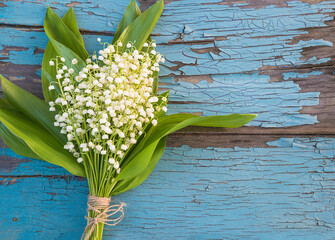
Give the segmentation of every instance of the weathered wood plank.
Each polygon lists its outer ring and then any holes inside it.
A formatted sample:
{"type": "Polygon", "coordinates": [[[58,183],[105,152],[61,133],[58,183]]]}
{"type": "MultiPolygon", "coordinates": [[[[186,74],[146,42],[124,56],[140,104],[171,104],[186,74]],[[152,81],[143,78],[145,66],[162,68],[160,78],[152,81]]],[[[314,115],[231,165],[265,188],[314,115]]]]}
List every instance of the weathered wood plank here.
{"type": "MultiPolygon", "coordinates": [[[[334,133],[334,116],[328,113],[334,112],[332,63],[334,63],[333,56],[333,12],[334,1],[326,1],[315,3],[290,2],[286,4],[268,5],[262,2],[247,5],[235,4],[231,6],[219,1],[169,1],[163,15],[154,32],[159,43],[159,51],[166,55],[167,61],[166,67],[162,69],[161,76],[171,76],[161,79],[162,88],[171,89],[170,113],[183,111],[207,115],[224,114],[234,112],[247,112],[260,113],[259,117],[250,124],[257,127],[256,132],[263,128],[273,128],[298,126],[293,132],[307,131],[317,133],[334,133]],[[314,125],[311,130],[298,127],[304,125],[314,125]],[[281,90],[285,88],[285,95],[281,90]]],[[[3,37],[0,41],[2,48],[0,52],[3,62],[0,66],[0,70],[12,80],[20,80],[27,88],[37,95],[41,95],[38,70],[47,40],[41,28],[11,28],[5,27],[0,30],[3,37]]],[[[109,21],[107,10],[116,12],[113,17],[120,15],[126,5],[124,0],[113,6],[113,2],[90,2],[78,1],[77,4],[72,3],[77,11],[79,25],[90,31],[106,31],[98,21],[109,21]],[[89,8],[94,14],[88,16],[89,8]],[[95,28],[91,27],[94,22],[95,28]]],[[[2,15],[8,24],[21,24],[24,17],[32,9],[38,13],[45,10],[45,3],[8,1],[2,9],[2,15]],[[11,11],[19,3],[29,10],[18,14],[14,19],[11,11]]],[[[98,35],[86,34],[85,40],[90,52],[99,47],[95,40],[98,35]]],[[[41,25],[43,18],[43,14],[35,14],[25,25],[41,25]]],[[[65,5],[53,4],[58,13],[65,12],[65,5]]],[[[102,40],[111,41],[111,36],[104,36],[102,40]]],[[[274,133],[271,129],[264,132],[274,133]]],[[[114,25],[110,31],[116,30],[114,25]]]]}
{"type": "MultiPolygon", "coordinates": [[[[245,0],[227,2],[220,0],[165,0],[165,9],[162,19],[164,19],[154,31],[154,33],[169,37],[171,39],[193,40],[198,39],[210,38],[222,36],[222,25],[228,32],[232,31],[231,27],[241,26],[236,30],[242,29],[246,31],[256,26],[260,31],[263,28],[274,30],[291,26],[295,29],[292,23],[296,23],[302,28],[308,25],[307,21],[320,17],[320,15],[324,15],[324,20],[328,20],[327,15],[332,12],[334,1],[315,1],[311,0],[295,1],[284,1],[280,0],[264,1],[254,1],[250,2],[245,0]],[[286,17],[289,22],[279,21],[278,17],[286,17]],[[266,19],[272,19],[276,21],[266,21],[266,19]],[[215,28],[209,27],[215,23],[215,28]],[[247,20],[248,22],[243,23],[243,20],[247,20]],[[184,39],[182,38],[186,35],[189,35],[184,39]],[[178,37],[173,39],[173,35],[178,37]]],[[[108,1],[96,0],[87,1],[83,0],[73,1],[66,0],[61,3],[49,0],[41,1],[29,1],[1,0],[0,24],[14,25],[37,26],[43,25],[43,21],[46,9],[49,4],[58,14],[64,14],[69,7],[73,7],[79,22],[84,23],[81,28],[85,30],[94,31],[99,31],[114,32],[129,2],[128,0],[112,0],[108,1]]],[[[139,0],[142,10],[143,10],[156,1],[139,0]]],[[[290,30],[290,28],[284,30],[290,30]]]]}
{"type": "MultiPolygon", "coordinates": [[[[235,135],[220,133],[207,133],[181,132],[173,134],[168,137],[167,146],[171,148],[176,147],[181,147],[185,145],[194,148],[222,147],[227,148],[247,148],[251,147],[256,148],[272,148],[267,144],[281,138],[277,135],[263,135],[261,138],[251,134],[241,135],[243,134],[235,135]]],[[[40,176],[46,177],[47,176],[69,177],[70,175],[66,170],[51,164],[42,161],[38,161],[17,155],[8,148],[3,141],[0,141],[0,176],[5,177],[15,176],[19,177],[40,176]]],[[[291,138],[292,136],[288,135],[288,136],[283,135],[280,137],[291,138]]],[[[303,137],[315,137],[315,135],[311,135],[303,137]]],[[[321,136],[324,137],[331,137],[332,135],[327,136],[321,136]]]]}
{"type": "MultiPolygon", "coordinates": [[[[274,127],[286,127],[320,123],[316,127],[327,133],[333,133],[334,116],[329,113],[334,111],[335,100],[333,94],[334,85],[333,81],[334,77],[332,67],[314,67],[316,68],[296,69],[258,70],[253,73],[217,74],[192,76],[180,75],[166,77],[172,74],[171,70],[166,69],[161,72],[161,89],[171,89],[171,96],[170,113],[179,112],[188,112],[209,115],[225,114],[234,112],[243,113],[260,113],[259,117],[251,125],[265,128],[274,127]],[[281,93],[285,88],[285,94],[281,93]]],[[[46,46],[47,38],[43,32],[20,29],[2,28],[0,32],[5,36],[0,42],[3,47],[0,51],[3,62],[0,66],[0,72],[28,90],[41,97],[41,88],[39,78],[39,67],[43,54],[42,49],[46,46]]],[[[100,48],[95,35],[84,35],[89,51],[100,48]]],[[[161,45],[157,48],[163,53],[175,52],[174,48],[182,45],[161,45]]],[[[179,60],[180,56],[176,53],[169,55],[175,59],[170,61],[179,60]]],[[[105,41],[110,41],[112,37],[105,37],[105,41]]],[[[194,45],[188,45],[191,49],[194,45]]]]}
{"type": "MultiPolygon", "coordinates": [[[[115,228],[108,228],[104,235],[120,239],[276,239],[333,239],[335,226],[334,207],[334,154],[335,142],[334,138],[283,138],[267,143],[269,147],[253,148],[191,148],[186,146],[174,148],[168,148],[163,158],[147,181],[138,188],[116,198],[127,203],[126,218],[115,228]]],[[[7,208],[0,208],[0,228],[3,239],[78,239],[85,224],[83,217],[87,192],[86,182],[73,179],[45,177],[2,177],[0,188],[0,204],[7,208]]],[[[25,171],[25,165],[19,165],[16,171],[25,171]]],[[[50,173],[55,175],[55,170],[51,169],[50,173]]],[[[39,160],[36,164],[44,165],[39,160]]],[[[57,169],[61,175],[63,170],[57,169]]],[[[35,159],[28,165],[34,164],[35,159]]],[[[46,174],[43,169],[41,174],[46,174]]]]}

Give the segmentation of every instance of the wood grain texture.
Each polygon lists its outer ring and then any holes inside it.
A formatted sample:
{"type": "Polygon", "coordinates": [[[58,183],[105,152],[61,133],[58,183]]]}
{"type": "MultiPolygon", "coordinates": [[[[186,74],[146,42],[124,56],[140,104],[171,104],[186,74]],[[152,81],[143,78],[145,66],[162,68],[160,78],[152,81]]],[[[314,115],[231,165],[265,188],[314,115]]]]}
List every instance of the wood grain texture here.
{"type": "MultiPolygon", "coordinates": [[[[168,137],[168,148],[153,173],[143,185],[129,192],[119,195],[115,200],[125,201],[128,205],[125,220],[115,228],[107,228],[103,239],[312,239],[334,240],[335,228],[334,206],[335,142],[335,79],[334,75],[335,51],[335,27],[334,23],[335,1],[311,0],[292,1],[288,0],[253,1],[241,0],[226,1],[220,0],[166,0],[163,14],[153,32],[153,37],[158,44],[158,50],[168,59],[160,71],[160,91],[170,90],[169,113],[188,112],[206,116],[233,113],[259,113],[256,120],[244,127],[237,129],[225,129],[190,127],[168,137]]],[[[47,163],[18,156],[0,142],[0,206],[0,229],[3,239],[79,239],[85,224],[84,220],[87,185],[85,180],[71,176],[65,170],[47,163]]],[[[101,37],[103,41],[110,42],[129,0],[26,1],[0,0],[0,72],[18,85],[41,97],[40,66],[47,41],[42,25],[47,5],[51,6],[58,14],[63,15],[70,5],[74,8],[88,51],[92,52],[101,48],[95,38],[101,37]]],[[[140,0],[142,11],[152,4],[155,0],[140,0]]]]}

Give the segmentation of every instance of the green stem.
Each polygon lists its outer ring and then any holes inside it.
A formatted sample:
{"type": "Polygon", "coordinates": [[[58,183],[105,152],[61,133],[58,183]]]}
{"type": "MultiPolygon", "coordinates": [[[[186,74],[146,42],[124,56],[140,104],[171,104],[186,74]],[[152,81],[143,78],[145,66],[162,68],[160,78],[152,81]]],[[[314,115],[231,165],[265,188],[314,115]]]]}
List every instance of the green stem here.
{"type": "MultiPolygon", "coordinates": [[[[93,231],[89,237],[90,238],[87,238],[88,235],[91,230],[92,227],[88,228],[88,230],[86,231],[84,240],[88,239],[87,240],[101,240],[103,235],[103,231],[104,225],[103,223],[98,223],[95,227],[93,231]]],[[[97,216],[97,215],[98,214],[93,211],[89,211],[88,214],[89,217],[93,218],[97,216]]]]}

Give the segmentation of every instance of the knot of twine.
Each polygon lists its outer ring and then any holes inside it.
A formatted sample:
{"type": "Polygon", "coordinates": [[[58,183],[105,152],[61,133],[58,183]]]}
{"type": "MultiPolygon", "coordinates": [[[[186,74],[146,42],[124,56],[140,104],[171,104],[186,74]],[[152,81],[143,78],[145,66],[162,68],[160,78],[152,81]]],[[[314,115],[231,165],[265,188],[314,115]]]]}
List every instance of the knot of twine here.
{"type": "Polygon", "coordinates": [[[100,197],[92,196],[88,196],[88,201],[87,205],[88,207],[88,211],[92,211],[98,214],[94,218],[86,216],[85,217],[88,221],[88,223],[86,227],[82,236],[81,240],[83,240],[85,234],[90,227],[90,230],[85,238],[85,240],[89,238],[93,232],[96,227],[97,223],[102,223],[106,225],[113,226],[117,225],[117,224],[123,219],[124,215],[123,207],[127,205],[126,204],[122,202],[119,204],[111,205],[111,198],[100,197]],[[114,215],[118,213],[120,213],[118,217],[116,218],[112,218],[113,214],[114,215]]]}

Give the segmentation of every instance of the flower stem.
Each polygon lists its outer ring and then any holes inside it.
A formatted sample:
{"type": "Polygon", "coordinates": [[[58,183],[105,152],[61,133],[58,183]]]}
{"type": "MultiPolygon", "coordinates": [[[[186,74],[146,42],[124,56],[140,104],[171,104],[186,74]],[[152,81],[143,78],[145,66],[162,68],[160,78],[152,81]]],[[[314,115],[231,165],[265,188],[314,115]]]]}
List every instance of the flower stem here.
{"type": "MultiPolygon", "coordinates": [[[[89,228],[88,229],[85,234],[85,236],[84,240],[100,240],[102,239],[104,224],[102,223],[98,223],[95,227],[93,231],[89,237],[88,236],[93,226],[89,228]]],[[[89,217],[92,218],[96,217],[97,215],[97,213],[93,211],[89,211],[88,214],[89,217]]]]}

